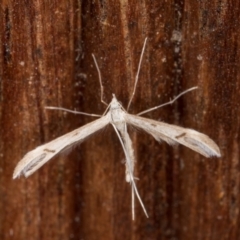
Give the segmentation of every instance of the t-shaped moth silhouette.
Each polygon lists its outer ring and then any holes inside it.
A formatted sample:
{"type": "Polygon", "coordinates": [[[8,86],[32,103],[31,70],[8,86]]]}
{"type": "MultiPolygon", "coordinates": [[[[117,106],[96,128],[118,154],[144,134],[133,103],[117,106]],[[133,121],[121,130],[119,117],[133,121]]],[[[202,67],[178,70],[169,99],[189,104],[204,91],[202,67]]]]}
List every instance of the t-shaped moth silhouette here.
{"type": "MultiPolygon", "coordinates": [[[[135,183],[134,168],[135,161],[134,152],[131,139],[128,133],[127,126],[130,125],[143,130],[153,136],[158,141],[162,140],[171,145],[179,143],[201,154],[206,157],[221,156],[220,151],[216,143],[207,136],[194,130],[181,127],[138,116],[157,109],[166,105],[171,104],[184,94],[197,88],[196,86],[183,92],[169,102],[144,111],[136,115],[129,114],[123,107],[114,94],[113,95],[110,104],[105,103],[103,99],[103,88],[100,71],[96,60],[93,54],[93,58],[98,71],[101,90],[101,101],[108,106],[103,115],[90,114],[68,110],[63,108],[47,107],[49,109],[53,109],[64,110],[70,112],[88,115],[100,118],[85,125],[77,129],[36,148],[26,154],[23,158],[17,165],[14,171],[13,177],[14,179],[22,175],[28,177],[55,156],[72,145],[79,144],[91,135],[110,124],[112,125],[118,137],[124,152],[126,160],[126,181],[130,183],[132,188],[132,218],[135,219],[134,206],[134,196],[136,195],[146,216],[149,217],[139,194],[135,183]]],[[[127,107],[128,110],[134,96],[138,80],[142,59],[146,44],[147,39],[146,37],[141,54],[133,92],[127,107]]]]}

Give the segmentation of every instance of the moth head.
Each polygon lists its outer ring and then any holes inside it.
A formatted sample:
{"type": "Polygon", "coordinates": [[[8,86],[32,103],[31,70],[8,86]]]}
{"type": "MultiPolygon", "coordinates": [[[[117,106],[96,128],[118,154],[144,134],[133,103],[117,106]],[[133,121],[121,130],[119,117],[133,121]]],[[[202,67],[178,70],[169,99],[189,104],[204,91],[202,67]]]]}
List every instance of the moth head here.
{"type": "Polygon", "coordinates": [[[112,94],[113,96],[112,100],[110,104],[110,107],[111,109],[122,108],[122,105],[121,104],[117,99],[115,95],[116,94],[112,94]]]}

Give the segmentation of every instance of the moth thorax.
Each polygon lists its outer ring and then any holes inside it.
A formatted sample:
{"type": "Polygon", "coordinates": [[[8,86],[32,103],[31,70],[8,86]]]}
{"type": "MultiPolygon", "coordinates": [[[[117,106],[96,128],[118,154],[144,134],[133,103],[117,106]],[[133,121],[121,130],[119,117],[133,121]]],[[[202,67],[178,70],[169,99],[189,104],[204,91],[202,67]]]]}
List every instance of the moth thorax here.
{"type": "Polygon", "coordinates": [[[116,125],[119,123],[124,123],[125,121],[124,117],[125,113],[119,108],[114,108],[116,109],[111,109],[111,116],[112,122],[116,125]]]}

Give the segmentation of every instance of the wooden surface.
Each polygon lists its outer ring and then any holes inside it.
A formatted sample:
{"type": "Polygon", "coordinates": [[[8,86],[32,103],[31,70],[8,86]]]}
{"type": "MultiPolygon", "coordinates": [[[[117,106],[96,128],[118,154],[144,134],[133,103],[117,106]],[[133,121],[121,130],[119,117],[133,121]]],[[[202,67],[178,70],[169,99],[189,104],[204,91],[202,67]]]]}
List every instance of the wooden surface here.
{"type": "Polygon", "coordinates": [[[240,10],[240,1],[128,1],[124,0],[98,1],[13,1],[1,0],[0,17],[0,234],[0,240],[52,239],[174,239],[231,240],[240,239],[240,203],[239,126],[240,30],[239,26],[240,10]],[[131,220],[130,186],[125,181],[124,155],[116,135],[110,126],[88,139],[77,148],[52,160],[29,178],[12,180],[12,173],[18,161],[30,150],[65,133],[93,120],[93,118],[46,110],[44,106],[59,106],[102,115],[106,107],[100,102],[100,90],[97,72],[91,56],[94,52],[102,73],[104,88],[104,99],[109,103],[113,92],[126,108],[133,87],[136,71],[145,36],[148,40],[136,94],[130,109],[130,113],[136,113],[169,100],[185,89],[196,86],[200,89],[184,96],[172,105],[145,115],[150,118],[194,129],[210,136],[220,146],[222,158],[207,159],[182,146],[172,147],[164,143],[160,144],[145,133],[130,129],[137,161],[137,186],[150,217],[145,217],[140,205],[136,202],[136,221],[131,220]]]}

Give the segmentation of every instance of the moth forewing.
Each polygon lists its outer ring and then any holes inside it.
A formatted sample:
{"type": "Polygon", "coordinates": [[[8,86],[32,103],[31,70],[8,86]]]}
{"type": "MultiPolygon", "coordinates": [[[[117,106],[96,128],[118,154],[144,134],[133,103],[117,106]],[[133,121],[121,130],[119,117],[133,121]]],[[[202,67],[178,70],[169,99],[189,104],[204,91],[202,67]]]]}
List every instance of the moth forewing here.
{"type": "Polygon", "coordinates": [[[137,116],[136,115],[126,114],[126,119],[125,117],[127,123],[136,127],[142,129],[153,136],[156,140],[161,141],[161,140],[165,141],[170,144],[180,143],[181,144],[201,154],[206,157],[210,157],[214,156],[219,157],[221,156],[219,148],[215,142],[206,135],[198,132],[194,130],[181,127],[157,121],[150,119],[137,116]]]}
{"type": "Polygon", "coordinates": [[[103,128],[110,122],[110,112],[104,116],[79,128],[49,142],[34,149],[26,154],[23,158],[17,165],[14,171],[13,176],[14,179],[22,175],[26,177],[30,176],[33,173],[55,156],[66,149],[70,146],[81,143],[83,141],[89,136],[94,133],[103,128]]]}

